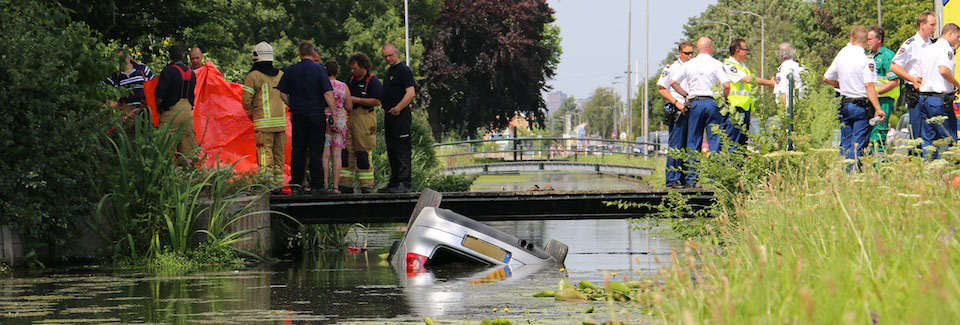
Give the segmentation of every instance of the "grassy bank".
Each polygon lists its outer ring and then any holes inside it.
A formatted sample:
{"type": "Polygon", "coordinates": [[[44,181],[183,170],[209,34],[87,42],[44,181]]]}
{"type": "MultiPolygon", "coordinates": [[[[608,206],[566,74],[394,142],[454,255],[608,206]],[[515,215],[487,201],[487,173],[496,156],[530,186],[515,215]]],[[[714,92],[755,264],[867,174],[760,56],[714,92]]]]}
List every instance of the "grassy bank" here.
{"type": "Polygon", "coordinates": [[[960,283],[956,271],[960,265],[960,253],[955,229],[960,220],[960,187],[950,184],[957,173],[955,165],[939,162],[923,164],[916,158],[897,157],[859,174],[846,174],[833,149],[785,156],[770,154],[761,159],[781,160],[784,168],[774,168],[753,191],[740,197],[707,228],[704,237],[687,242],[685,250],[672,255],[670,266],[659,271],[654,285],[644,289],[642,303],[665,322],[700,323],[952,323],[960,314],[960,283]]]}
{"type": "Polygon", "coordinates": [[[634,166],[655,168],[651,176],[642,178],[649,185],[655,187],[663,187],[665,183],[665,169],[666,157],[661,155],[645,158],[632,155],[622,154],[609,154],[605,155],[578,155],[575,159],[569,156],[568,160],[580,162],[597,163],[634,166]]]}

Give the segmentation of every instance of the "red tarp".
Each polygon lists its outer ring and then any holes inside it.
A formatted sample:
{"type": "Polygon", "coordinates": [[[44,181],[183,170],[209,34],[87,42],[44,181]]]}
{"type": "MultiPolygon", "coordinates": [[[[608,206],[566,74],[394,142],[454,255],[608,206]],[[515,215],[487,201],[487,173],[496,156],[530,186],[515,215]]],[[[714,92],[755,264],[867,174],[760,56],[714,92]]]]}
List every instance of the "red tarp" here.
{"type": "MultiPolygon", "coordinates": [[[[236,163],[235,170],[239,172],[255,171],[259,167],[257,162],[253,123],[247,116],[241,102],[242,85],[225,81],[223,75],[209,60],[204,66],[194,70],[197,78],[193,115],[194,127],[198,145],[208,157],[204,162],[205,167],[236,163]]],[[[159,77],[144,83],[147,104],[152,111],[154,126],[158,125],[159,117],[156,111],[155,89],[159,77]]],[[[287,142],[285,147],[284,184],[289,181],[289,167],[291,148],[291,127],[287,111],[287,142]]]]}

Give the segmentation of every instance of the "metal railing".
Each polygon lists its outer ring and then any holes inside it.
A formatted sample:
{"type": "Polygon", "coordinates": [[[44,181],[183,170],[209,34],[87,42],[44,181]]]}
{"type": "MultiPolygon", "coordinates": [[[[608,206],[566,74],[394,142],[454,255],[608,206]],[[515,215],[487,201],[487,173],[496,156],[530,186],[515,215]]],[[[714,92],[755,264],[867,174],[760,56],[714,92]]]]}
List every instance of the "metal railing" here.
{"type": "Polygon", "coordinates": [[[665,144],[614,139],[589,138],[541,137],[515,137],[509,138],[479,139],[448,142],[434,144],[434,147],[440,149],[436,157],[481,156],[506,160],[512,155],[512,160],[517,161],[526,159],[552,160],[591,154],[595,155],[624,154],[634,156],[651,156],[659,154],[661,149],[665,144]]]}

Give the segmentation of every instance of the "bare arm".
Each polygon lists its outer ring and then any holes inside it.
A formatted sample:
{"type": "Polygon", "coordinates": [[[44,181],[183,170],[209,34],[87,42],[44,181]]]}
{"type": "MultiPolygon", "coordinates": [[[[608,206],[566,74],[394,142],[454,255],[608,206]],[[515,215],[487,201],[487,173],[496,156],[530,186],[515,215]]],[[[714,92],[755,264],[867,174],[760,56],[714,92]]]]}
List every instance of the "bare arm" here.
{"type": "Polygon", "coordinates": [[[331,90],[323,93],[323,94],[325,101],[330,108],[335,108],[337,107],[335,103],[334,95],[332,90],[331,90]]]}
{"type": "Polygon", "coordinates": [[[670,85],[677,93],[686,98],[689,94],[677,83],[671,79],[670,84],[670,85]]]}
{"type": "Polygon", "coordinates": [[[730,82],[724,82],[722,85],[722,93],[723,97],[727,97],[729,96],[730,88],[730,82]]]}
{"type": "Polygon", "coordinates": [[[353,103],[367,107],[375,107],[380,105],[381,104],[379,99],[375,98],[364,98],[352,96],[349,97],[349,99],[351,99],[353,103]]]}
{"type": "Polygon", "coordinates": [[[876,89],[873,82],[864,83],[869,100],[874,109],[875,113],[875,117],[881,117],[881,122],[886,119],[886,115],[881,108],[879,102],[876,89]]]}
{"type": "Polygon", "coordinates": [[[938,69],[941,76],[948,81],[954,85],[955,89],[960,88],[960,84],[954,76],[952,71],[950,71],[950,69],[945,66],[939,66],[938,69]]]}
{"type": "Polygon", "coordinates": [[[825,76],[824,78],[823,76],[822,81],[838,89],[840,86],[838,81],[837,80],[833,80],[827,79],[825,76]]]}
{"type": "Polygon", "coordinates": [[[920,85],[922,81],[917,77],[910,74],[901,66],[895,63],[892,63],[890,68],[891,72],[893,72],[903,80],[910,82],[914,85],[914,88],[919,89],[920,85]]]}
{"type": "Polygon", "coordinates": [[[280,97],[284,104],[289,106],[288,97],[288,95],[286,93],[280,92],[280,97]]]}
{"type": "Polygon", "coordinates": [[[406,108],[415,96],[415,92],[414,87],[406,87],[406,91],[403,97],[400,101],[395,107],[391,108],[389,112],[394,115],[398,115],[402,110],[406,108]]]}
{"type": "Polygon", "coordinates": [[[894,79],[883,84],[877,91],[878,94],[880,94],[888,92],[899,85],[899,79],[894,79]]]}
{"type": "Polygon", "coordinates": [[[663,98],[667,100],[667,102],[676,107],[681,111],[681,113],[685,112],[685,108],[683,103],[680,102],[672,96],[672,94],[666,88],[658,86],[658,92],[663,98]]]}

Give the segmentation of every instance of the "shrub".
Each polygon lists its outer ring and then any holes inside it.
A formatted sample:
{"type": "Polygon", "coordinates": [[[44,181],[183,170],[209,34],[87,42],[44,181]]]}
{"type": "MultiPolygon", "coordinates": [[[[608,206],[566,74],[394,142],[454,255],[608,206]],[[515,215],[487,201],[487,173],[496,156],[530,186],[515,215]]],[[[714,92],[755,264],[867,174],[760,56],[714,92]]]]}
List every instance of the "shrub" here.
{"type": "Polygon", "coordinates": [[[17,229],[26,242],[37,246],[65,244],[78,220],[91,215],[98,193],[90,190],[94,172],[99,166],[93,160],[100,148],[97,141],[112,113],[105,105],[110,99],[121,97],[117,90],[102,86],[101,80],[117,70],[120,62],[110,47],[98,40],[98,36],[82,23],[71,22],[65,10],[55,2],[30,0],[19,1],[0,0],[0,45],[5,51],[0,60],[0,98],[4,98],[4,108],[0,118],[0,157],[0,174],[4,175],[0,180],[0,224],[10,224],[17,229]]]}

